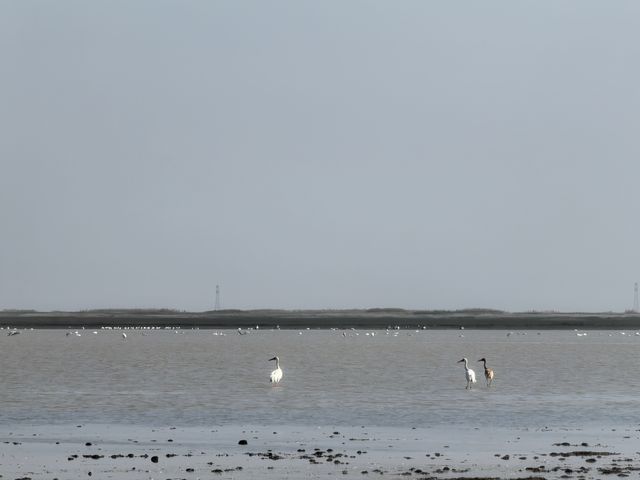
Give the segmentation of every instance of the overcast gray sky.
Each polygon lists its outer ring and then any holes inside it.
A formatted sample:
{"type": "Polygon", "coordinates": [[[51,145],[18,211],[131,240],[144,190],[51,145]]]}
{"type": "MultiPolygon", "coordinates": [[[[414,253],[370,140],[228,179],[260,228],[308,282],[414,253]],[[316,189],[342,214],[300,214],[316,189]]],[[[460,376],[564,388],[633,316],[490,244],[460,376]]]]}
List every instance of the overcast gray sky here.
{"type": "Polygon", "coordinates": [[[533,309],[620,311],[633,306],[633,284],[640,276],[640,3],[633,1],[426,2],[422,1],[60,1],[2,1],[0,10],[0,308],[75,309],[102,307],[166,307],[201,311],[213,307],[216,283],[221,285],[223,308],[332,308],[389,306],[411,308],[492,307],[518,311],[533,309]]]}

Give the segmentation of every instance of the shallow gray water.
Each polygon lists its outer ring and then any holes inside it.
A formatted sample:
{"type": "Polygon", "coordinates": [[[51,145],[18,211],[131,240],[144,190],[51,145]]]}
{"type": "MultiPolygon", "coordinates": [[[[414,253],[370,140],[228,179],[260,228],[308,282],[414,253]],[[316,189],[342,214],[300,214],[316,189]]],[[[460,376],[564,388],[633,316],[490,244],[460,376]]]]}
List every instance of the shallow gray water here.
{"type": "Polygon", "coordinates": [[[326,330],[296,331],[255,331],[244,336],[228,330],[223,337],[210,330],[156,331],[127,331],[128,338],[123,340],[119,331],[81,331],[82,336],[67,336],[61,330],[33,330],[9,338],[0,331],[0,425],[108,423],[146,425],[340,425],[426,427],[447,425],[517,427],[567,426],[572,427],[640,424],[639,393],[640,336],[629,333],[598,331],[579,337],[572,331],[515,332],[508,337],[506,331],[422,331],[376,332],[375,336],[326,330]],[[479,380],[471,391],[465,390],[464,368],[455,361],[468,356],[479,380]],[[281,358],[284,380],[274,388],[267,382],[274,363],[266,360],[277,353],[281,358]],[[492,389],[485,388],[481,364],[475,361],[485,355],[497,374],[492,389]]]}

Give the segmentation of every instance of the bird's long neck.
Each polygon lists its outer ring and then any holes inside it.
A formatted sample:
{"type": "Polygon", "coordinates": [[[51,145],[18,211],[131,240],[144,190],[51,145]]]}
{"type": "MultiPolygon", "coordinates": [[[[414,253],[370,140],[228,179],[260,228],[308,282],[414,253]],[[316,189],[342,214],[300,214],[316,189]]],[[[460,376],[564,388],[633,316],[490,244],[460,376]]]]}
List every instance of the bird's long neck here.
{"type": "Polygon", "coordinates": [[[487,367],[486,364],[486,360],[483,359],[482,361],[483,361],[484,368],[486,371],[487,367]]]}
{"type": "Polygon", "coordinates": [[[468,362],[465,358],[464,363],[465,370],[468,370],[468,362]]]}
{"type": "Polygon", "coordinates": [[[280,368],[279,365],[279,359],[276,358],[276,370],[280,368]]]}

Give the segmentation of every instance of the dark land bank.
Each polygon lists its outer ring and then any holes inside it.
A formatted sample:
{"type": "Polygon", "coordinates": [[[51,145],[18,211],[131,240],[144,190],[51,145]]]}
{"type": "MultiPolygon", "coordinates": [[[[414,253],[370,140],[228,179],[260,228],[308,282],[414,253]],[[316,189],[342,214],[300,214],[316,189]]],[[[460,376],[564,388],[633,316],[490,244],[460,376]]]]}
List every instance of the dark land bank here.
{"type": "Polygon", "coordinates": [[[579,313],[531,312],[513,313],[494,310],[474,309],[454,311],[438,311],[380,308],[363,310],[228,310],[201,312],[186,312],[160,309],[138,310],[122,309],[70,312],[0,311],[0,326],[22,328],[99,328],[103,326],[207,328],[223,329],[232,328],[279,328],[283,329],[322,328],[368,328],[373,329],[396,328],[422,328],[523,329],[640,329],[640,313],[579,313]]]}

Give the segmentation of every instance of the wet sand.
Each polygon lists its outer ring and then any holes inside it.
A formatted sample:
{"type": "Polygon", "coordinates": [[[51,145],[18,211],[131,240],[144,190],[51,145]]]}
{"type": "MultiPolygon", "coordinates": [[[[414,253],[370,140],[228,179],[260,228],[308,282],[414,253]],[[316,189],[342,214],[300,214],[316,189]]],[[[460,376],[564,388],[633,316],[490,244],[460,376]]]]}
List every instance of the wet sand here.
{"type": "Polygon", "coordinates": [[[399,429],[361,426],[351,427],[326,426],[312,427],[285,426],[159,427],[112,425],[4,426],[0,435],[0,471],[3,479],[69,479],[90,478],[147,479],[249,478],[293,479],[326,477],[452,479],[498,478],[503,479],[589,479],[613,477],[637,476],[640,469],[640,433],[637,426],[587,430],[544,427],[538,429],[438,428],[399,429]]]}

